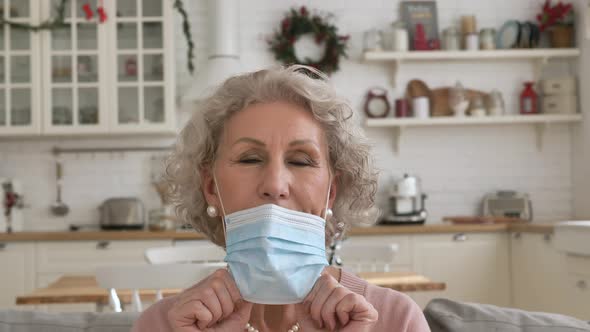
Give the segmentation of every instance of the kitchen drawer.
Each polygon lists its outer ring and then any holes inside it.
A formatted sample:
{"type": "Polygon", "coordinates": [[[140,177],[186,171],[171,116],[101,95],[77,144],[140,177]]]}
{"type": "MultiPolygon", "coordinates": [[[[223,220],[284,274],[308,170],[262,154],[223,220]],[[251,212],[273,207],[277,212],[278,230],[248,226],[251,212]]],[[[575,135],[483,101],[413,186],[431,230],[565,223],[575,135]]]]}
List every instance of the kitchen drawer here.
{"type": "Polygon", "coordinates": [[[57,242],[39,242],[36,246],[37,273],[70,273],[93,274],[97,267],[104,266],[122,265],[147,263],[144,257],[145,250],[152,247],[171,246],[172,240],[152,240],[148,241],[79,241],[57,242]]]}
{"type": "Polygon", "coordinates": [[[542,112],[548,114],[572,114],[576,113],[576,97],[572,95],[559,95],[557,96],[547,96],[543,97],[542,112]]]}
{"type": "Polygon", "coordinates": [[[541,82],[542,91],[546,95],[571,95],[575,94],[576,85],[575,79],[571,77],[563,77],[565,78],[546,79],[541,82]]]}

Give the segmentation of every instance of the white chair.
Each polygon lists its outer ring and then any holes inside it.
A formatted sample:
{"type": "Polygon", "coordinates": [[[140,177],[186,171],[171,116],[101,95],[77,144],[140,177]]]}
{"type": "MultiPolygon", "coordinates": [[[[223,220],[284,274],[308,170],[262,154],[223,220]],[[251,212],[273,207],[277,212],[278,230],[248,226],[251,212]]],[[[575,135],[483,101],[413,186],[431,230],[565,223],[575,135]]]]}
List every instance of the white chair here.
{"type": "Polygon", "coordinates": [[[200,263],[198,264],[186,263],[180,264],[169,264],[103,267],[97,269],[95,275],[99,287],[104,288],[109,290],[109,303],[115,312],[122,312],[123,308],[119,297],[116,290],[120,290],[125,289],[132,290],[132,299],[131,297],[132,311],[140,312],[143,308],[139,293],[139,289],[157,290],[156,295],[156,301],[162,298],[162,289],[183,289],[189,287],[203,279],[219,268],[223,268],[227,265],[224,263],[200,263]]]}
{"type": "Polygon", "coordinates": [[[385,244],[381,243],[359,243],[344,241],[340,246],[339,250],[337,250],[337,254],[340,258],[342,262],[342,266],[355,272],[390,272],[391,266],[399,247],[398,244],[392,243],[385,244]]]}
{"type": "Polygon", "coordinates": [[[202,244],[194,244],[183,246],[160,247],[150,248],[145,251],[145,259],[151,264],[185,263],[204,262],[222,262],[225,256],[225,252],[222,248],[210,243],[202,244]]]}

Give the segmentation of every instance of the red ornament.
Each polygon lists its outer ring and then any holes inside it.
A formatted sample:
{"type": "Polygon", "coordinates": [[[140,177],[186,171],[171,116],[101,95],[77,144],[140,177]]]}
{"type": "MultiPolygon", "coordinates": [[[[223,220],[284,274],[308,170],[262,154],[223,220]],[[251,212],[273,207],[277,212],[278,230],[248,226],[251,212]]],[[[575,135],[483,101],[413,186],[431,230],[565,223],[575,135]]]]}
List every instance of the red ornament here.
{"type": "Polygon", "coordinates": [[[290,20],[288,18],[284,18],[286,19],[283,19],[282,24],[281,22],[282,28],[283,31],[287,31],[289,29],[291,21],[290,23],[290,20]]]}
{"type": "Polygon", "coordinates": [[[303,5],[300,9],[300,14],[303,16],[307,16],[309,12],[308,11],[306,7],[304,6],[303,5]]]}
{"type": "Polygon", "coordinates": [[[94,14],[89,3],[87,3],[83,5],[82,8],[85,14],[87,20],[91,20],[92,19],[94,14]]]}
{"type": "Polygon", "coordinates": [[[19,195],[13,192],[6,192],[4,202],[5,212],[5,216],[10,216],[12,208],[17,204],[19,197],[19,195]]]}
{"type": "Polygon", "coordinates": [[[106,12],[104,8],[103,1],[101,0],[100,3],[100,4],[97,9],[97,10],[99,17],[100,22],[103,23],[107,20],[107,16],[106,12]]]}
{"type": "Polygon", "coordinates": [[[525,82],[525,88],[522,92],[520,96],[520,114],[538,114],[539,112],[537,105],[537,101],[538,97],[536,93],[533,88],[534,82],[525,82]]]}
{"type": "Polygon", "coordinates": [[[428,46],[429,50],[439,50],[440,48],[440,40],[438,39],[430,39],[428,42],[428,46]]]}
{"type": "Polygon", "coordinates": [[[131,57],[126,60],[125,67],[126,75],[129,76],[136,76],[137,74],[137,64],[135,60],[135,58],[131,57]]]}
{"type": "Polygon", "coordinates": [[[563,22],[566,17],[573,9],[572,4],[563,4],[560,0],[556,6],[551,6],[551,0],[546,0],[542,8],[541,13],[537,15],[537,19],[539,23],[540,30],[543,31],[548,28],[552,26],[563,22]]]}

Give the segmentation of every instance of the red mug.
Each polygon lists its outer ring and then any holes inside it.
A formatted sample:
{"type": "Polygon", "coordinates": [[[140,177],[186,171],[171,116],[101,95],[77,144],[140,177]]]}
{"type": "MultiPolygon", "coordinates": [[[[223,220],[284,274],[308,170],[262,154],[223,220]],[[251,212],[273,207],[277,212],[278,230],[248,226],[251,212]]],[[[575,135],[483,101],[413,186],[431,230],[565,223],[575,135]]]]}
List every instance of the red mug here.
{"type": "Polygon", "coordinates": [[[410,116],[409,112],[409,108],[407,100],[403,98],[399,99],[395,99],[395,117],[401,118],[402,117],[408,117],[410,116]]]}

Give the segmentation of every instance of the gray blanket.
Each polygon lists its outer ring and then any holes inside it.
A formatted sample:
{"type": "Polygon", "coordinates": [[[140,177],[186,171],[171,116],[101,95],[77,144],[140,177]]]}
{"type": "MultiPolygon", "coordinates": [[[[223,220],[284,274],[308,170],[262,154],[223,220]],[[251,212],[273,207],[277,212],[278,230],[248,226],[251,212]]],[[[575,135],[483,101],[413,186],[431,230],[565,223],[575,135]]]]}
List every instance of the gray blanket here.
{"type": "Polygon", "coordinates": [[[445,299],[435,299],[428,304],[424,311],[427,320],[432,332],[497,332],[501,331],[514,332],[590,332],[590,326],[587,322],[563,315],[535,312],[530,312],[516,309],[504,308],[491,305],[457,302],[445,299]]]}

